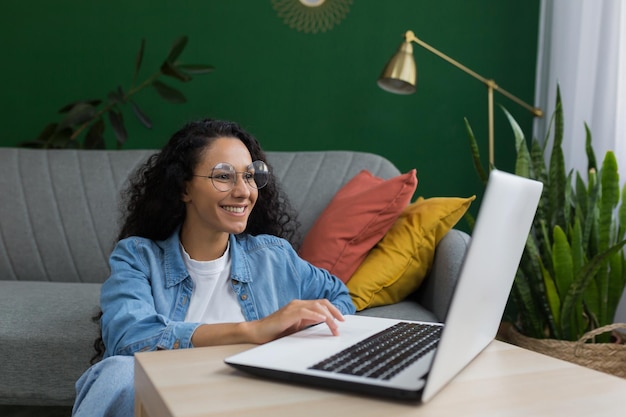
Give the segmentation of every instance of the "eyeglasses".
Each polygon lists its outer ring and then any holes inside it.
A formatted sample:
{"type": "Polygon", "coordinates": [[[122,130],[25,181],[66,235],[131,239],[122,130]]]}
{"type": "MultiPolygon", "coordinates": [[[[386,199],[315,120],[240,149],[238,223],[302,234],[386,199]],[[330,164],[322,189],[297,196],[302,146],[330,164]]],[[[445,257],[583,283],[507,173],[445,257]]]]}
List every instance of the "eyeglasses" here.
{"type": "Polygon", "coordinates": [[[229,163],[222,162],[217,164],[211,171],[211,175],[193,175],[199,177],[209,178],[216,189],[223,192],[229,191],[235,187],[237,180],[237,174],[241,174],[241,176],[248,186],[254,189],[260,189],[267,185],[269,178],[269,169],[265,162],[256,160],[248,166],[244,172],[237,172],[234,166],[229,163]]]}

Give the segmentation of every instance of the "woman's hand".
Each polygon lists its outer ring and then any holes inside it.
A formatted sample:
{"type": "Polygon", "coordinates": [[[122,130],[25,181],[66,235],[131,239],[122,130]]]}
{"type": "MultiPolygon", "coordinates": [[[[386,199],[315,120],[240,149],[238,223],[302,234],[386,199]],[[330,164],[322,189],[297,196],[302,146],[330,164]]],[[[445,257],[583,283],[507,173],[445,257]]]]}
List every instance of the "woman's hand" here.
{"type": "Polygon", "coordinates": [[[192,336],[192,343],[195,347],[243,343],[249,343],[262,344],[292,333],[314,324],[326,323],[333,335],[339,335],[337,321],[344,321],[343,315],[331,302],[325,299],[317,300],[294,300],[269,316],[262,319],[248,322],[234,323],[204,324],[198,327],[192,336]]]}
{"type": "Polygon", "coordinates": [[[317,300],[294,300],[274,313],[260,320],[249,322],[251,333],[252,343],[265,343],[278,338],[298,331],[311,325],[325,322],[333,335],[338,335],[338,324],[335,320],[344,321],[344,317],[341,313],[332,303],[325,299],[317,300]]]}

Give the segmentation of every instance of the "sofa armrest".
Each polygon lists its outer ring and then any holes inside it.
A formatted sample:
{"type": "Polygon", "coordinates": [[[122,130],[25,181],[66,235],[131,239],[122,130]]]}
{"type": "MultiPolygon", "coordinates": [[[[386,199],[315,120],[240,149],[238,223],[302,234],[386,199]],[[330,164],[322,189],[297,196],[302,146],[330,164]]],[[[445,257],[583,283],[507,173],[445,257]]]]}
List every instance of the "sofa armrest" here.
{"type": "Polygon", "coordinates": [[[417,293],[417,301],[426,308],[434,313],[438,320],[442,322],[445,320],[447,313],[465,255],[471,237],[466,233],[457,229],[451,229],[438,244],[436,250],[432,268],[428,276],[420,288],[417,293]]]}

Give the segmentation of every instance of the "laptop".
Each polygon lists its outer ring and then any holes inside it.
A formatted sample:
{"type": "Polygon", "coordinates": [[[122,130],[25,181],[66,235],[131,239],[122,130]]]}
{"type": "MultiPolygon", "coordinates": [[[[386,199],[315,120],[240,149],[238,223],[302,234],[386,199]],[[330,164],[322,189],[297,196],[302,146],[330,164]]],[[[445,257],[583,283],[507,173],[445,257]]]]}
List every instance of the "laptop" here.
{"type": "Polygon", "coordinates": [[[540,198],[543,183],[493,169],[489,178],[459,277],[444,324],[353,315],[345,316],[345,322],[340,322],[339,336],[332,336],[327,326],[320,324],[226,358],[225,363],[247,373],[270,378],[334,389],[342,389],[372,395],[423,402],[427,402],[449,382],[495,338],[540,198]],[[391,357],[382,351],[392,349],[391,357]]]}

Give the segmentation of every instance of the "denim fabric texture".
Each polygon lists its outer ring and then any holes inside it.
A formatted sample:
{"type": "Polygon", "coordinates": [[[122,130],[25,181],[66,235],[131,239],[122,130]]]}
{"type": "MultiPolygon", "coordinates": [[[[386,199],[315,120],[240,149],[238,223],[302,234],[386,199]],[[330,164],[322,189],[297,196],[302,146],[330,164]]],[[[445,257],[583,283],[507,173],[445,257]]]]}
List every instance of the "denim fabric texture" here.
{"type": "MultiPolygon", "coordinates": [[[[101,297],[103,338],[107,349],[105,357],[117,355],[131,355],[136,352],[163,349],[191,348],[191,336],[201,323],[188,323],[184,321],[193,289],[193,282],[185,267],[179,245],[179,231],[164,241],[155,241],[138,237],[129,237],[119,242],[110,256],[111,275],[102,286],[101,297]]],[[[353,314],[355,309],[345,285],[337,278],[326,271],[315,267],[301,259],[286,240],[270,235],[251,236],[244,234],[230,236],[231,260],[231,285],[236,294],[246,320],[256,320],[269,315],[295,299],[328,299],[344,314],[353,314]]]]}

